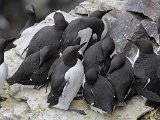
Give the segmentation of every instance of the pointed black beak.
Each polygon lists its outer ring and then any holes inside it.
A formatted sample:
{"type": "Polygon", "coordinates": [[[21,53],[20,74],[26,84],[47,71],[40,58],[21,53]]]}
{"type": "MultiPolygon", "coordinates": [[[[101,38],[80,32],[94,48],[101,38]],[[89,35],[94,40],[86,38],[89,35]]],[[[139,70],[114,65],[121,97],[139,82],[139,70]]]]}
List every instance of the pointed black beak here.
{"type": "Polygon", "coordinates": [[[106,11],[101,11],[102,15],[101,17],[102,17],[106,14],[113,10],[114,9],[110,9],[106,11]]]}
{"type": "Polygon", "coordinates": [[[86,45],[87,42],[84,43],[79,46],[79,50],[85,45],[86,45]]]}
{"type": "Polygon", "coordinates": [[[103,16],[109,12],[113,10],[114,9],[110,9],[106,11],[103,11],[97,10],[90,14],[88,17],[95,17],[101,19],[102,19],[103,16]]]}
{"type": "Polygon", "coordinates": [[[4,45],[4,52],[5,52],[11,49],[16,47],[13,43],[14,40],[15,42],[16,38],[12,38],[10,39],[6,39],[4,45]]]}
{"type": "Polygon", "coordinates": [[[11,39],[7,39],[7,40],[9,43],[14,41],[15,40],[17,39],[15,38],[9,38],[11,39]]]}
{"type": "Polygon", "coordinates": [[[6,80],[9,85],[13,85],[15,82],[12,81],[12,78],[9,78],[6,80]]]}
{"type": "Polygon", "coordinates": [[[74,51],[77,52],[88,42],[82,43],[84,44],[74,46],[74,51]]]}
{"type": "Polygon", "coordinates": [[[108,13],[114,9],[110,9],[105,12],[108,13]]]}
{"type": "Polygon", "coordinates": [[[28,5],[27,4],[26,9],[27,14],[35,14],[35,9],[33,5],[28,5]]]}
{"type": "Polygon", "coordinates": [[[8,99],[5,97],[0,96],[0,102],[6,101],[8,99]]]}
{"type": "Polygon", "coordinates": [[[129,41],[133,43],[135,42],[131,39],[126,39],[129,41]]]}

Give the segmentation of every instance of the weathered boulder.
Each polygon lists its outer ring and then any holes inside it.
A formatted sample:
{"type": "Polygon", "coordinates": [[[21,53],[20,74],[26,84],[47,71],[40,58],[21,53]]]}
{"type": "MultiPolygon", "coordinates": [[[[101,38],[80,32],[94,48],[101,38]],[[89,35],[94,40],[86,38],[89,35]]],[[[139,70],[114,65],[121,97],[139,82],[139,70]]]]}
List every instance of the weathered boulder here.
{"type": "Polygon", "coordinates": [[[124,10],[128,11],[133,12],[141,13],[150,18],[154,21],[158,21],[158,17],[160,16],[160,8],[159,4],[156,3],[151,0],[128,0],[128,1],[123,9],[124,10]]]}
{"type": "Polygon", "coordinates": [[[157,23],[152,21],[148,19],[144,19],[146,20],[142,20],[141,22],[143,26],[146,30],[148,35],[151,37],[153,37],[155,39],[156,43],[160,44],[158,30],[157,23]]]}
{"type": "Polygon", "coordinates": [[[113,21],[111,27],[110,34],[114,41],[115,42],[116,50],[117,53],[120,53],[125,52],[123,53],[129,52],[133,52],[127,57],[130,57],[132,60],[136,54],[137,50],[135,47],[130,47],[131,46],[127,44],[131,44],[126,40],[129,39],[134,35],[136,28],[140,23],[140,21],[130,13],[128,12],[121,12],[123,13],[119,14],[119,17],[113,21]],[[127,47],[128,45],[129,47],[127,47]],[[132,49],[133,48],[135,49],[132,49]]]}

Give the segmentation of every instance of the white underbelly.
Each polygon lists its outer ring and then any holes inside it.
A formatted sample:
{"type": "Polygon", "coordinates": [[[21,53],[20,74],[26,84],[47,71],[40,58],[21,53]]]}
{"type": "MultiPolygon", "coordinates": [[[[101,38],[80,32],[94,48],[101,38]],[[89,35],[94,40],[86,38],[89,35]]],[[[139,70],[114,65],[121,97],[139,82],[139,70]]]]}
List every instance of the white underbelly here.
{"type": "Polygon", "coordinates": [[[104,29],[101,36],[101,40],[103,40],[107,34],[109,26],[109,25],[108,21],[103,20],[104,25],[104,29]]]}
{"type": "Polygon", "coordinates": [[[76,65],[68,70],[65,75],[65,80],[68,81],[65,86],[63,90],[62,95],[59,99],[59,101],[57,105],[53,106],[53,107],[62,109],[67,110],[68,110],[68,109],[70,105],[70,104],[74,98],[77,94],[82,84],[83,79],[84,75],[84,69],[81,61],[79,60],[78,60],[76,65]]]}
{"type": "Polygon", "coordinates": [[[83,89],[86,81],[86,79],[85,75],[84,75],[82,83],[82,84],[83,89]]]}
{"type": "Polygon", "coordinates": [[[21,37],[27,36],[32,34],[34,31],[35,24],[36,26],[37,24],[36,22],[34,25],[26,29],[21,33],[21,37]]]}
{"type": "Polygon", "coordinates": [[[90,107],[92,110],[101,114],[109,114],[107,112],[103,111],[103,110],[90,105],[90,107]]]}
{"type": "Polygon", "coordinates": [[[5,85],[8,74],[8,69],[7,65],[3,62],[0,66],[0,89],[2,89],[5,85]]]}
{"type": "Polygon", "coordinates": [[[90,28],[85,28],[87,29],[80,30],[78,33],[79,37],[81,37],[80,45],[86,42],[86,44],[78,51],[81,51],[83,53],[86,49],[90,40],[90,39],[92,35],[92,29],[90,28]]]}

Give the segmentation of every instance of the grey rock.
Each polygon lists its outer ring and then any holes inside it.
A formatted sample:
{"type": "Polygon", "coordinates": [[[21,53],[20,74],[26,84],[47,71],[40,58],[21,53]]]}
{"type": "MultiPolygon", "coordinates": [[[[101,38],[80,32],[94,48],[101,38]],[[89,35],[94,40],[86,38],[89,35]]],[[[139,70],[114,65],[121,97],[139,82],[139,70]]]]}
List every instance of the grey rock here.
{"type": "Polygon", "coordinates": [[[135,120],[143,113],[145,113],[153,109],[149,108],[151,107],[146,107],[144,103],[145,103],[146,100],[139,96],[137,96],[133,97],[130,101],[128,101],[126,106],[124,107],[117,107],[115,110],[113,115],[104,115],[97,113],[90,109],[90,108],[84,100],[74,100],[71,104],[70,109],[84,110],[87,115],[84,116],[76,113],[77,112],[66,111],[58,109],[49,109],[46,100],[48,93],[46,93],[46,88],[41,88],[43,89],[37,90],[33,89],[33,86],[25,86],[18,84],[16,84],[10,87],[10,93],[9,93],[14,99],[19,101],[18,104],[22,103],[18,100],[26,99],[27,106],[25,105],[16,105],[17,111],[19,111],[25,106],[26,106],[25,110],[21,111],[22,115],[26,116],[26,117],[29,116],[31,120],[44,120],[44,119],[48,120],[52,120],[53,118],[56,120],[64,120],[68,119],[73,120],[77,119],[80,120],[122,120],[128,120],[129,117],[130,119],[131,120],[135,120]],[[24,111],[28,111],[25,115],[24,114],[24,111]],[[28,105],[30,109],[30,111],[29,112],[28,110],[28,105]]]}
{"type": "Polygon", "coordinates": [[[27,115],[26,117],[26,113],[29,113],[30,111],[28,105],[26,103],[20,102],[20,103],[14,106],[14,108],[13,112],[14,116],[15,116],[20,119],[27,120],[29,119],[27,115]]]}
{"type": "Polygon", "coordinates": [[[90,0],[91,2],[98,5],[100,9],[101,8],[102,8],[106,6],[110,6],[119,10],[123,10],[122,9],[124,5],[127,1],[128,0],[90,0]]]}
{"type": "MultiPolygon", "coordinates": [[[[104,18],[107,18],[110,24],[116,19],[118,18],[119,14],[121,14],[121,11],[117,9],[113,9],[112,11],[106,14],[105,14],[104,18]]],[[[105,10],[109,10],[107,9],[102,9],[105,10]]]]}
{"type": "MultiPolygon", "coordinates": [[[[145,29],[142,24],[140,24],[136,26],[135,31],[132,37],[131,38],[131,39],[136,41],[140,39],[149,40],[150,40],[150,39],[145,29]]],[[[127,46],[126,44],[125,52],[128,57],[129,57],[132,62],[132,64],[133,66],[137,58],[136,57],[138,49],[135,45],[132,44],[134,43],[128,42],[127,46]]]]}
{"type": "Polygon", "coordinates": [[[79,6],[76,6],[73,12],[77,14],[86,15],[87,15],[94,11],[98,9],[98,6],[97,5],[92,3],[88,1],[87,1],[80,3],[79,6]]]}
{"type": "Polygon", "coordinates": [[[133,36],[136,29],[136,25],[137,27],[140,23],[138,19],[134,17],[131,13],[127,12],[121,12],[123,13],[119,14],[119,17],[114,21],[113,22],[111,27],[110,34],[114,41],[116,46],[116,52],[119,53],[123,52],[128,42],[127,39],[129,39],[133,36]]]}
{"type": "Polygon", "coordinates": [[[134,12],[141,13],[150,18],[154,21],[157,21],[159,16],[160,16],[160,8],[159,4],[156,3],[151,0],[128,0],[128,1],[124,7],[123,10],[130,11],[130,12],[134,12]]]}
{"type": "Polygon", "coordinates": [[[157,44],[160,44],[158,30],[157,25],[158,24],[148,19],[144,19],[146,20],[142,20],[141,22],[143,26],[147,32],[149,36],[154,38],[157,44]]]}
{"type": "Polygon", "coordinates": [[[136,26],[135,32],[133,36],[130,38],[135,41],[136,41],[140,39],[149,40],[150,40],[150,39],[147,33],[142,24],[138,24],[140,25],[136,26]]]}
{"type": "Polygon", "coordinates": [[[8,111],[7,111],[3,113],[3,120],[14,120],[15,118],[12,112],[8,111]]]}
{"type": "Polygon", "coordinates": [[[126,52],[124,52],[126,57],[129,59],[132,65],[133,67],[136,60],[136,56],[138,51],[137,45],[136,47],[133,43],[129,42],[128,42],[124,50],[126,52]]]}
{"type": "Polygon", "coordinates": [[[160,4],[160,0],[153,0],[153,2],[155,2],[159,4],[160,4]]]}

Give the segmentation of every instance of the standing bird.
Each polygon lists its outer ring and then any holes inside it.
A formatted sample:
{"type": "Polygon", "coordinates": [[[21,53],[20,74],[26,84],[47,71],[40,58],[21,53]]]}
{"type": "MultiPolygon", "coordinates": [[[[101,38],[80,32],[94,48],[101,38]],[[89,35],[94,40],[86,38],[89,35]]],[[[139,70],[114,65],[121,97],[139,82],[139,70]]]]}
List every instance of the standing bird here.
{"type": "MultiPolygon", "coordinates": [[[[6,80],[8,76],[8,68],[4,60],[4,54],[6,46],[10,43],[14,41],[12,40],[16,40],[15,39],[11,39],[7,40],[8,39],[2,39],[1,37],[0,42],[0,89],[1,89],[5,86],[6,80]]],[[[4,98],[0,96],[0,101],[3,101],[4,99],[4,98]]]]}
{"type": "Polygon", "coordinates": [[[142,39],[142,38],[140,39],[132,39],[128,40],[130,41],[134,44],[139,48],[139,55],[134,65],[134,72],[137,78],[138,78],[136,82],[137,82],[135,87],[136,87],[138,93],[142,95],[148,99],[146,103],[148,106],[156,108],[160,108],[160,89],[160,56],[155,53],[154,54],[153,47],[150,41],[146,39],[142,39]],[[148,92],[145,91],[147,90],[148,92]]]}
{"type": "Polygon", "coordinates": [[[11,78],[8,79],[7,82],[12,85],[13,84],[18,83],[24,85],[32,85],[41,86],[45,85],[48,81],[47,76],[48,76],[48,72],[51,66],[55,59],[59,57],[59,51],[52,46],[46,46],[39,51],[32,54],[25,59],[22,63],[18,69],[11,78]]]}
{"type": "Polygon", "coordinates": [[[104,39],[96,43],[87,49],[84,55],[84,60],[83,64],[84,66],[85,72],[89,70],[91,68],[95,68],[97,70],[98,74],[102,75],[102,76],[106,75],[110,66],[111,59],[110,56],[114,51],[115,48],[115,44],[113,40],[109,35],[109,33],[104,39]]]}
{"type": "Polygon", "coordinates": [[[137,25],[137,29],[131,39],[127,39],[130,41],[138,47],[139,51],[137,55],[136,54],[137,58],[135,61],[134,68],[135,79],[133,84],[135,89],[139,95],[141,95],[147,98],[148,99],[146,103],[148,106],[156,108],[160,106],[160,101],[159,78],[160,73],[159,72],[159,55],[158,55],[155,53],[154,52],[153,47],[151,43],[147,33],[141,23],[138,27],[137,25]]]}
{"type": "Polygon", "coordinates": [[[104,77],[100,75],[98,75],[97,70],[94,68],[90,68],[86,73],[85,75],[86,77],[83,82],[83,96],[84,98],[93,110],[97,112],[103,113],[107,113],[112,114],[114,109],[115,101],[115,91],[113,87],[109,81],[104,77]]]}
{"type": "Polygon", "coordinates": [[[37,19],[35,9],[33,5],[27,5],[26,8],[26,12],[28,16],[28,18],[27,22],[26,22],[24,27],[23,27],[19,33],[19,37],[22,36],[26,35],[27,34],[32,34],[32,30],[33,32],[32,28],[29,28],[30,27],[34,25],[37,21],[37,19]],[[27,29],[28,27],[29,29],[27,29]]]}
{"type": "MultiPolygon", "coordinates": [[[[98,18],[102,20],[104,24],[104,29],[101,36],[101,39],[104,39],[107,34],[107,33],[109,29],[109,23],[107,19],[103,20],[105,19],[102,19],[103,16],[113,10],[114,9],[110,9],[106,11],[103,11],[97,10],[91,13],[88,17],[93,18],[91,17],[95,17],[98,18]]],[[[97,35],[95,34],[93,34],[93,39],[97,39],[97,35]]],[[[93,41],[92,40],[92,42],[93,42],[93,41]]]]}
{"type": "MultiPolygon", "coordinates": [[[[97,37],[97,41],[100,41],[102,37],[101,36],[104,30],[107,34],[106,29],[109,29],[105,27],[108,27],[107,24],[103,23],[104,22],[100,19],[95,17],[90,16],[90,17],[83,18],[79,18],[70,22],[68,26],[64,32],[62,36],[62,45],[61,47],[62,51],[69,46],[74,45],[79,45],[81,42],[82,41],[86,41],[89,42],[93,34],[96,33],[97,37]],[[78,32],[81,31],[85,30],[87,29],[89,30],[90,33],[86,39],[82,37],[84,36],[83,35],[81,36],[78,35],[78,32]],[[79,36],[81,38],[81,41],[77,41],[76,40],[77,36],[79,36]],[[91,31],[87,28],[90,28],[92,31],[91,31]]],[[[84,35],[85,37],[88,33],[87,31],[86,35],[84,35]]],[[[105,15],[103,14],[102,14],[100,15],[105,15]]]]}
{"type": "Polygon", "coordinates": [[[37,52],[38,51],[44,47],[44,46],[51,45],[56,49],[59,50],[60,48],[60,42],[63,32],[68,25],[68,23],[66,22],[64,17],[62,13],[58,12],[55,12],[54,17],[54,19],[55,25],[51,26],[47,26],[38,31],[34,36],[30,42],[30,44],[29,44],[27,53],[26,57],[27,57],[33,53],[37,52]]]}
{"type": "Polygon", "coordinates": [[[52,80],[51,81],[51,91],[48,96],[48,99],[49,107],[53,107],[61,109],[68,110],[70,104],[76,95],[80,88],[83,80],[84,74],[84,70],[83,65],[81,61],[78,57],[78,51],[86,44],[84,43],[85,44],[67,47],[63,53],[63,55],[54,62],[49,71],[48,75],[48,79],[52,80]]]}
{"type": "Polygon", "coordinates": [[[107,79],[109,80],[116,92],[116,104],[119,104],[124,103],[125,100],[128,96],[130,92],[132,87],[132,83],[134,79],[134,71],[132,65],[129,60],[125,57],[123,53],[119,54],[117,54],[113,56],[110,66],[109,70],[107,74],[107,79]]]}

